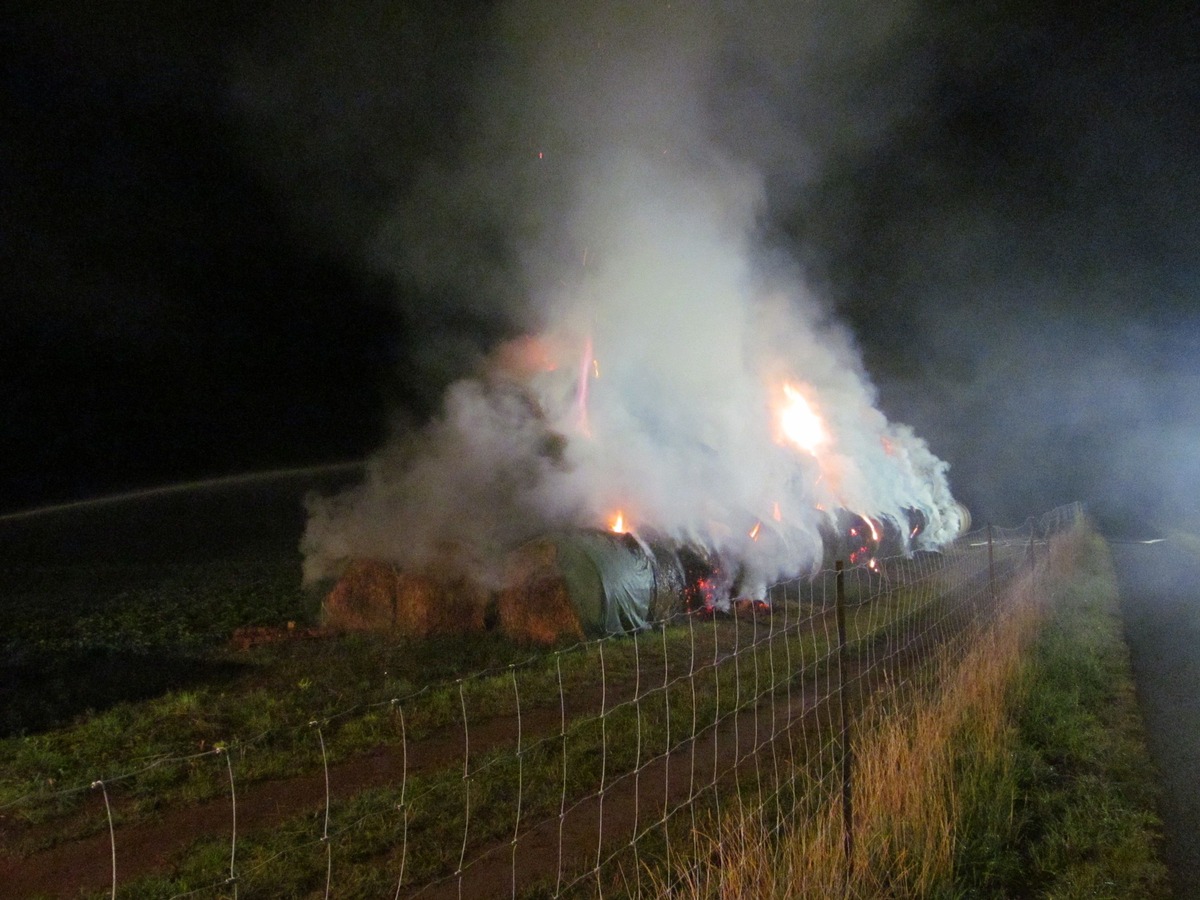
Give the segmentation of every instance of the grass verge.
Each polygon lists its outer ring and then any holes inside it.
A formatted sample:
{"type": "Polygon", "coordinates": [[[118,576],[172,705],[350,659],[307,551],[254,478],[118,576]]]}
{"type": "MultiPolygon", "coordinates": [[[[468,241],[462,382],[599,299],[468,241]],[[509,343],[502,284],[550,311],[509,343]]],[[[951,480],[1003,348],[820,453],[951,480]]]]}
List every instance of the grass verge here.
{"type": "Polygon", "coordinates": [[[1170,896],[1166,870],[1159,857],[1161,827],[1155,812],[1155,778],[1146,747],[1118,611],[1116,582],[1108,546],[1093,532],[1078,532],[1061,548],[1063,571],[1054,583],[1047,622],[1013,691],[1007,735],[1009,750],[1001,764],[981,773],[968,800],[956,858],[955,896],[969,897],[1148,898],[1170,896]]]}
{"type": "Polygon", "coordinates": [[[838,779],[825,779],[823,798],[804,816],[781,829],[753,805],[712,825],[704,852],[649,877],[653,891],[683,897],[1106,897],[1167,897],[1167,874],[1158,856],[1159,826],[1154,810],[1153,774],[1146,751],[1117,611],[1115,581],[1106,544],[1090,530],[1079,528],[1055,541],[1048,559],[1012,583],[997,615],[976,633],[974,641],[934,656],[911,683],[876,699],[854,724],[854,847],[848,866],[838,779]]]}

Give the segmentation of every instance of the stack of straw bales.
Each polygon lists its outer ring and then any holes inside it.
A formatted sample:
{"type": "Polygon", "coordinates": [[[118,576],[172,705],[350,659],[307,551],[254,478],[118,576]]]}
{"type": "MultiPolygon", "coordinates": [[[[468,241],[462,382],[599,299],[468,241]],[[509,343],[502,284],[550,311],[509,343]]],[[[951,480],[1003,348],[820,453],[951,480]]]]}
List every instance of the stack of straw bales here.
{"type": "Polygon", "coordinates": [[[487,591],[479,584],[461,576],[442,577],[432,573],[405,572],[390,564],[373,560],[360,559],[352,561],[326,598],[323,608],[325,625],[333,630],[391,632],[405,636],[421,637],[433,634],[464,633],[483,630],[485,612],[489,599],[487,591]]]}

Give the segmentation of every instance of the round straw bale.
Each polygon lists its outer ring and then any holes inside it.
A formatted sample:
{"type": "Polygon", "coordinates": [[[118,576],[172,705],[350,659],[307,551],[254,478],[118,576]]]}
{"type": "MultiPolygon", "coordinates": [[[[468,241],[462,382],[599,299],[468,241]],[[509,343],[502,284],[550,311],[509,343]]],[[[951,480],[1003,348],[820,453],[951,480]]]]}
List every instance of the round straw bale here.
{"type": "Polygon", "coordinates": [[[568,583],[556,566],[557,548],[550,541],[536,541],[526,545],[510,555],[505,585],[498,597],[499,624],[503,633],[515,641],[551,645],[565,638],[584,639],[583,629],[572,600],[568,583]]]}
{"type": "Polygon", "coordinates": [[[489,599],[487,591],[478,583],[461,575],[404,572],[397,576],[395,629],[402,634],[414,636],[461,633],[483,630],[485,610],[489,599]]]}
{"type": "Polygon", "coordinates": [[[667,544],[655,542],[649,545],[652,552],[655,578],[655,591],[651,603],[649,619],[654,622],[665,622],[686,612],[684,598],[686,583],[683,567],[675,550],[667,544]]]}
{"type": "Polygon", "coordinates": [[[373,560],[354,560],[326,598],[323,608],[325,625],[336,630],[383,631],[416,637],[437,633],[461,633],[483,629],[488,593],[481,585],[463,576],[399,571],[394,565],[373,560]]]}
{"type": "Polygon", "coordinates": [[[328,594],[323,604],[323,619],[326,626],[335,630],[389,630],[394,626],[396,615],[396,588],[397,572],[392,565],[369,559],[356,559],[351,561],[343,574],[328,594]]]}

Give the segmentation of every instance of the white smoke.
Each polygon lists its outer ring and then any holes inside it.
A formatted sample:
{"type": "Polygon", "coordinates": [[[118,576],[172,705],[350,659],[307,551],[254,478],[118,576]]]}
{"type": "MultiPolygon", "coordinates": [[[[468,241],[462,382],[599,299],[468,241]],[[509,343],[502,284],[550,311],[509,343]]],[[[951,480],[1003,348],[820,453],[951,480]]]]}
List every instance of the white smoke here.
{"type": "MultiPolygon", "coordinates": [[[[821,530],[837,508],[906,524],[908,510],[918,510],[926,525],[920,539],[933,545],[955,535],[960,519],[942,464],[906,426],[891,424],[879,410],[852,338],[789,268],[773,262],[758,240],[767,182],[752,159],[779,156],[778,145],[765,150],[752,133],[732,137],[711,122],[714,84],[726,59],[731,22],[704,6],[633,3],[555,4],[525,2],[506,5],[494,31],[501,51],[475,96],[474,131],[455,166],[435,165],[445,187],[438,239],[412,251],[422,212],[406,203],[382,229],[374,253],[401,269],[412,258],[453,280],[456,260],[445,224],[470,220],[473,197],[481,217],[499,217],[517,267],[507,274],[528,293],[518,319],[532,323],[532,335],[497,348],[483,369],[449,388],[441,415],[424,430],[382,449],[370,463],[365,484],[336,497],[312,500],[304,545],[306,578],[330,576],[347,557],[368,556],[413,567],[448,558],[487,573],[515,543],[558,526],[602,527],[620,510],[629,527],[700,544],[745,566],[751,586],[802,571],[822,557],[821,530]],[[821,420],[828,438],[811,454],[779,433],[785,383],[802,393],[821,420]],[[440,247],[446,257],[430,260],[430,246],[440,247]]],[[[477,267],[479,255],[464,248],[464,267],[477,267]]],[[[811,161],[811,147],[796,146],[797,157],[811,161]]],[[[431,205],[439,192],[422,178],[431,205]]],[[[499,271],[472,283],[493,284],[499,271]]]]}

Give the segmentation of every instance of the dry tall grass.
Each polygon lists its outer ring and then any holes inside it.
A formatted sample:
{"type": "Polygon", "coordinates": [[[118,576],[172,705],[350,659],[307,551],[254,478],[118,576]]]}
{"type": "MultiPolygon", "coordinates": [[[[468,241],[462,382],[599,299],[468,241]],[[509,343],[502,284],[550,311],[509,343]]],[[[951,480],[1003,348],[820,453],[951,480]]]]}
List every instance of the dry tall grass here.
{"type": "Polygon", "coordinates": [[[745,805],[722,818],[700,854],[650,878],[657,894],[681,898],[792,898],[801,897],[922,898],[948,891],[952,886],[956,831],[964,800],[978,781],[1006,765],[1010,704],[1032,640],[1036,637],[1055,573],[1070,572],[1081,538],[1071,533],[1056,541],[1049,558],[1020,576],[1002,599],[995,616],[956,638],[925,663],[915,683],[902,690],[880,690],[855,719],[852,728],[854,848],[849,864],[845,854],[839,766],[835,749],[794,775],[799,790],[815,784],[818,802],[795,823],[773,833],[762,806],[756,811],[745,805]]]}

